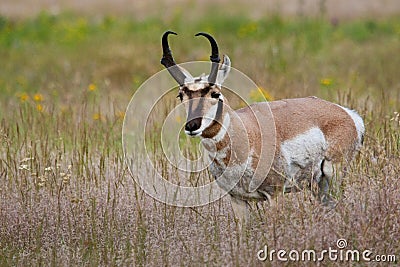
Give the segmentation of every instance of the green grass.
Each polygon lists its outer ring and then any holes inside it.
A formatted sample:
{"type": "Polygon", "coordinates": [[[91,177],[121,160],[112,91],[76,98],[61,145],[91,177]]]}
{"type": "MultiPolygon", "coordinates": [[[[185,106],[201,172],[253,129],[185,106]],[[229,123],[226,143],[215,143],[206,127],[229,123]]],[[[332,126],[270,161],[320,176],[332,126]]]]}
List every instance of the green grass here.
{"type": "MultiPolygon", "coordinates": [[[[267,17],[257,20],[241,15],[210,14],[206,19],[199,17],[186,18],[181,11],[168,19],[148,18],[140,21],[127,17],[83,17],[68,13],[55,16],[44,13],[32,19],[16,20],[0,17],[0,266],[55,265],[187,265],[192,262],[202,265],[257,265],[256,252],[266,244],[272,248],[299,249],[325,249],[334,245],[338,238],[346,238],[352,248],[369,249],[382,254],[399,254],[400,198],[400,124],[399,120],[400,94],[399,71],[400,21],[398,17],[377,20],[369,19],[333,23],[323,18],[295,18],[267,17]],[[221,52],[230,55],[233,66],[247,74],[274,98],[314,95],[357,109],[365,120],[367,131],[365,145],[359,158],[350,166],[348,175],[336,185],[339,207],[333,212],[322,211],[319,205],[310,200],[309,191],[278,198],[273,206],[261,205],[253,214],[252,228],[239,238],[230,205],[225,199],[201,208],[187,209],[166,206],[145,195],[133,181],[123,160],[121,137],[123,114],[130,98],[142,82],[162,68],[159,62],[161,56],[160,37],[166,29],[176,30],[180,35],[171,37],[170,41],[176,61],[207,60],[210,46],[203,40],[192,36],[199,31],[211,32],[218,40],[221,52]]],[[[173,180],[174,173],[160,161],[160,168],[173,180]]],[[[330,266],[338,263],[326,262],[330,266]]]]}

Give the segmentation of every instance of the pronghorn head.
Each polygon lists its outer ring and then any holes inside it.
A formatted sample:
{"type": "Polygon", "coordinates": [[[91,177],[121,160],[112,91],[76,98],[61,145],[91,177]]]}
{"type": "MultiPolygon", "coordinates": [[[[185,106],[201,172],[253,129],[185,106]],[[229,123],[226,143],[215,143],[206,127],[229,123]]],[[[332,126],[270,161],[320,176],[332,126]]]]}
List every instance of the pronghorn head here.
{"type": "Polygon", "coordinates": [[[160,63],[167,68],[172,77],[176,80],[179,85],[179,91],[178,96],[185,106],[187,113],[187,118],[185,126],[185,133],[191,136],[201,136],[207,138],[213,137],[219,129],[223,121],[225,111],[224,108],[224,98],[221,92],[222,84],[229,74],[231,62],[228,56],[224,55],[221,64],[219,54],[217,43],[211,35],[200,32],[194,36],[203,36],[207,38],[211,45],[212,52],[210,58],[212,63],[211,70],[209,75],[201,75],[197,77],[193,77],[188,71],[177,65],[174,61],[168,42],[168,34],[177,34],[168,30],[162,37],[162,42],[163,56],[160,63]]]}

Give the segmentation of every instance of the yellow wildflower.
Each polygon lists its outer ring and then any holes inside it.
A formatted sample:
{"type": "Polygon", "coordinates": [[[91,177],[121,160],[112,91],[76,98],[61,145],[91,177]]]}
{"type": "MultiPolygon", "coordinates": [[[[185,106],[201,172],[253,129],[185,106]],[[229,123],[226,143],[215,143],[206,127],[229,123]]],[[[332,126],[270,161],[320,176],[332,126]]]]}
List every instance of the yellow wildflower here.
{"type": "Polygon", "coordinates": [[[333,79],[329,78],[323,78],[322,80],[321,78],[320,84],[324,86],[329,86],[333,84],[333,79]]]}
{"type": "Polygon", "coordinates": [[[102,118],[102,117],[100,113],[94,113],[92,118],[94,119],[92,120],[101,120],[102,118]]]}
{"type": "Polygon", "coordinates": [[[27,102],[25,101],[29,100],[29,95],[26,93],[22,93],[17,95],[19,98],[21,102],[27,102]]]}
{"type": "Polygon", "coordinates": [[[88,90],[93,92],[94,91],[98,88],[97,87],[94,83],[91,83],[90,85],[89,83],[88,90]]]}
{"type": "Polygon", "coordinates": [[[37,104],[36,109],[40,112],[44,111],[43,110],[43,106],[41,104],[37,104]]]}
{"type": "Polygon", "coordinates": [[[182,117],[178,115],[175,117],[177,123],[178,121],[179,125],[182,121],[182,117]]]}
{"type": "Polygon", "coordinates": [[[269,92],[265,89],[261,87],[257,87],[256,89],[250,91],[250,99],[253,101],[258,102],[267,100],[268,101],[272,101],[273,99],[273,98],[269,92]]]}
{"type": "Polygon", "coordinates": [[[259,92],[260,91],[267,101],[272,101],[273,99],[272,95],[265,89],[261,87],[258,87],[259,92]]]}
{"type": "Polygon", "coordinates": [[[43,101],[43,97],[42,94],[38,93],[33,96],[34,101],[38,102],[42,102],[43,101]]]}

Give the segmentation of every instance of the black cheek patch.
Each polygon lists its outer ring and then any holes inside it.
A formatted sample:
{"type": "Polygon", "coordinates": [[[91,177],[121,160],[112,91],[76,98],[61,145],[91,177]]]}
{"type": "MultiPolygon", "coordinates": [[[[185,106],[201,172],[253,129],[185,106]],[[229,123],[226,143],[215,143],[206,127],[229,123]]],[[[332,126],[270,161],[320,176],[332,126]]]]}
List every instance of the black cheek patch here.
{"type": "Polygon", "coordinates": [[[219,99],[217,106],[216,118],[214,118],[218,121],[221,121],[222,119],[222,114],[223,104],[223,100],[221,99],[219,99]]]}

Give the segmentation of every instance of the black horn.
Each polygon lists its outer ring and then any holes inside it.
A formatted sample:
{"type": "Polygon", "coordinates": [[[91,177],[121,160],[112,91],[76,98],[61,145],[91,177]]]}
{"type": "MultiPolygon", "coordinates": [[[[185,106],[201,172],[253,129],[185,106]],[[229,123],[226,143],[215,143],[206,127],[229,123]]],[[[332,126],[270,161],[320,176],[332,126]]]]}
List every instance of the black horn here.
{"type": "Polygon", "coordinates": [[[176,64],[173,59],[171,51],[169,47],[168,40],[168,35],[171,34],[177,35],[177,33],[171,31],[167,31],[163,34],[162,39],[162,45],[163,55],[161,60],[161,64],[165,66],[171,75],[177,82],[180,86],[182,86],[186,77],[185,75],[176,64]]]}
{"type": "Polygon", "coordinates": [[[210,73],[208,78],[208,82],[213,85],[216,81],[220,60],[217,42],[215,40],[212,36],[208,34],[203,32],[200,32],[195,35],[196,36],[202,36],[206,37],[209,41],[211,45],[212,52],[211,53],[210,60],[212,63],[212,65],[210,73]]]}

